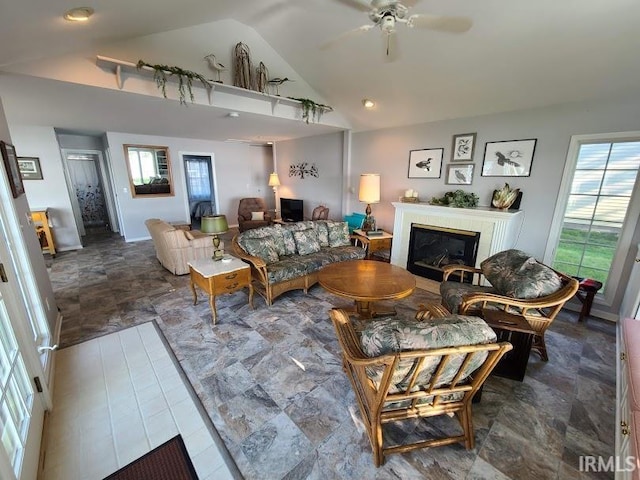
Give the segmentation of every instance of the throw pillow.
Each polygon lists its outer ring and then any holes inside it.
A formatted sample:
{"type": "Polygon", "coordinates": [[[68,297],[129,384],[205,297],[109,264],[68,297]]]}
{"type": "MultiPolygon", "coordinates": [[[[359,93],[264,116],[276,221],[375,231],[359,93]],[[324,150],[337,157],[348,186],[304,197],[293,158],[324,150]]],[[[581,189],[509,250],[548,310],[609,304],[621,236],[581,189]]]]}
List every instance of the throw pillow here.
{"type": "MultiPolygon", "coordinates": [[[[491,343],[496,341],[496,334],[481,318],[470,316],[452,315],[448,317],[431,319],[427,322],[417,321],[412,318],[393,317],[376,320],[367,323],[360,334],[362,350],[369,358],[404,351],[428,349],[429,350],[448,347],[491,343]]],[[[399,363],[392,377],[392,382],[399,389],[406,387],[417,366],[417,360],[405,360],[399,363]]],[[[457,370],[465,359],[464,354],[451,357],[440,378],[439,386],[451,381],[457,370]]],[[[440,357],[427,357],[418,375],[418,384],[426,385],[439,363],[440,357]]],[[[486,359],[487,353],[481,355],[474,355],[464,371],[463,379],[477,369],[486,359]]],[[[382,378],[382,369],[367,369],[367,375],[378,384],[382,378]]]]}
{"type": "Polygon", "coordinates": [[[328,224],[329,236],[329,246],[332,247],[348,246],[351,244],[350,242],[348,224],[345,222],[339,222],[332,224],[328,224]]]}
{"type": "Polygon", "coordinates": [[[320,244],[316,233],[314,229],[308,229],[306,230],[296,231],[292,232],[296,244],[296,248],[299,255],[307,255],[321,251],[320,244]]]}
{"type": "Polygon", "coordinates": [[[264,220],[264,212],[260,211],[261,212],[251,212],[251,220],[254,221],[258,220],[260,221],[264,220]]]}
{"type": "Polygon", "coordinates": [[[258,257],[265,261],[268,265],[279,261],[279,257],[276,249],[275,242],[270,238],[245,238],[243,241],[243,246],[250,255],[258,257]]]}
{"type": "Polygon", "coordinates": [[[519,250],[511,249],[496,254],[488,258],[481,263],[481,270],[489,282],[500,294],[514,298],[526,299],[549,295],[562,288],[562,281],[553,269],[539,262],[532,256],[519,250]]]}
{"type": "Polygon", "coordinates": [[[318,236],[319,244],[320,242],[321,247],[329,247],[329,239],[328,222],[321,220],[314,222],[314,227],[318,236]]]}

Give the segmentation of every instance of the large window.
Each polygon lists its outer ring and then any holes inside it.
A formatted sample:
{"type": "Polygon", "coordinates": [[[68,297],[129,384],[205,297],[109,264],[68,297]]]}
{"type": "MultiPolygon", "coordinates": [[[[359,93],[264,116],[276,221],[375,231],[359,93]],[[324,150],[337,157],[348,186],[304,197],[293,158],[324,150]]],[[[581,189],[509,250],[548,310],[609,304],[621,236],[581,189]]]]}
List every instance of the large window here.
{"type": "Polygon", "coordinates": [[[573,176],[562,222],[560,236],[553,265],[557,269],[570,275],[594,278],[606,284],[614,261],[633,193],[640,164],[640,141],[620,141],[601,143],[582,143],[579,148],[573,176]]]}

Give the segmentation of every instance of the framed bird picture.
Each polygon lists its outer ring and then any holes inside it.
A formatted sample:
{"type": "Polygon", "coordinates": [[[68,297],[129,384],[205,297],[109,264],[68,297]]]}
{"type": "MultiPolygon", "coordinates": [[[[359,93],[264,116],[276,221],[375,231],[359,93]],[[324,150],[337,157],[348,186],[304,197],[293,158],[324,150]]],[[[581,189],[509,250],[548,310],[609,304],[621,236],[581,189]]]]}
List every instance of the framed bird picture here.
{"type": "Polygon", "coordinates": [[[408,178],[440,178],[441,173],[444,148],[438,148],[436,149],[431,149],[411,150],[409,158],[408,178]]]}
{"type": "Polygon", "coordinates": [[[487,142],[485,148],[482,171],[481,176],[516,177],[530,176],[532,162],[534,155],[536,143],[537,139],[527,139],[525,140],[515,140],[509,141],[487,142]]]}
{"type": "Polygon", "coordinates": [[[449,164],[447,171],[446,184],[454,185],[468,185],[472,184],[473,174],[474,168],[474,164],[449,164]]]}
{"type": "Polygon", "coordinates": [[[473,161],[473,157],[475,148],[476,133],[468,133],[464,134],[453,135],[453,139],[451,157],[451,161],[469,162],[473,161]]]}

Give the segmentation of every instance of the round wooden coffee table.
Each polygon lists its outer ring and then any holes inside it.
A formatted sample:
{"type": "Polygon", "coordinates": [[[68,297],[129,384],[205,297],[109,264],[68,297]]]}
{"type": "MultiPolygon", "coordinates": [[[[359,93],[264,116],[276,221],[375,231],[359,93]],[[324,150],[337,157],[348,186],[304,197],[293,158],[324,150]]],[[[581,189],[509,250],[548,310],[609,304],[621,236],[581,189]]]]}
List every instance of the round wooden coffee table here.
{"type": "Polygon", "coordinates": [[[395,314],[395,310],[388,311],[376,310],[374,306],[375,301],[400,299],[408,296],[414,291],[416,284],[414,276],[404,269],[387,263],[368,260],[354,260],[331,264],[322,268],[319,273],[319,282],[321,286],[331,293],[354,300],[357,314],[364,318],[370,318],[378,316],[395,314]]]}

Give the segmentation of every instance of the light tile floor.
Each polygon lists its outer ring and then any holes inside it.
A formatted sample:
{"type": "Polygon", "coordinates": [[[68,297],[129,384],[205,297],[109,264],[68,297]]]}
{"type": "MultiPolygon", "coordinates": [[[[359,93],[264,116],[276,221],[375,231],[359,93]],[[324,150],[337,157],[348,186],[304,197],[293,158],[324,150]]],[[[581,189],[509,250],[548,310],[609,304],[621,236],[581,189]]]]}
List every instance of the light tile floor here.
{"type": "Polygon", "coordinates": [[[180,433],[183,438],[200,480],[214,479],[219,480],[241,478],[233,462],[231,470],[224,461],[228,453],[217,445],[219,441],[207,416],[202,414],[200,406],[192,398],[189,385],[183,379],[154,324],[149,322],[63,349],[57,353],[53,403],[55,407],[49,417],[46,429],[46,455],[42,478],[48,480],[101,479],[110,474],[180,433]]]}

